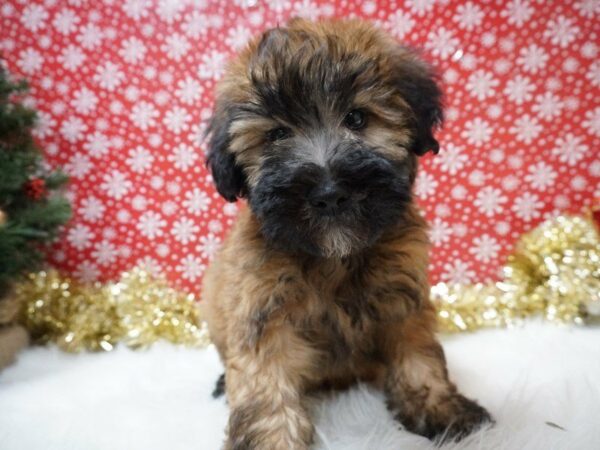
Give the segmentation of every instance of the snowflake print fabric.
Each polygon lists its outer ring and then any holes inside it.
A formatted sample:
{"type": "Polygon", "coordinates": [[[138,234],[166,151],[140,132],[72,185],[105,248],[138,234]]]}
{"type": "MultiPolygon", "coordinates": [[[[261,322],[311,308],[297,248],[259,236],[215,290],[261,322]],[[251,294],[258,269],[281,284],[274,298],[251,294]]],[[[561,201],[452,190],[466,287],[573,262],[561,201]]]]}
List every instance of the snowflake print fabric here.
{"type": "Polygon", "coordinates": [[[208,0],[10,0],[0,5],[0,52],[11,73],[29,80],[31,87],[26,103],[40,111],[36,134],[51,167],[64,167],[71,177],[68,194],[74,206],[74,216],[50,255],[53,265],[84,280],[115,279],[123,271],[140,264],[167,275],[175,286],[197,293],[204,272],[242,205],[226,203],[217,195],[205,166],[203,135],[212,108],[215,83],[222,76],[227,60],[253,36],[292,17],[357,17],[374,22],[403,43],[421,49],[423,56],[438,70],[445,95],[446,122],[439,134],[440,154],[424,156],[414,191],[429,221],[432,246],[431,280],[466,283],[496,279],[503,259],[521,234],[560,212],[579,212],[600,199],[600,1],[592,0],[553,2],[538,0],[496,0],[484,1],[416,0],[397,1],[237,0],[231,2],[208,0]]]}

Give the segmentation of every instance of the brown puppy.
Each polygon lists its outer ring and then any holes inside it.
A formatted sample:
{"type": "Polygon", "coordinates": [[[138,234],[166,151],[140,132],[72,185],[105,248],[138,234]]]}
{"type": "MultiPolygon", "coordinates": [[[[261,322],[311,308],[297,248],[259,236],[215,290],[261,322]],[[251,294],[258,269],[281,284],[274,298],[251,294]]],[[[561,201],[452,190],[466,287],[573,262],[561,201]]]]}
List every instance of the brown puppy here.
{"type": "Polygon", "coordinates": [[[448,378],[443,350],[434,336],[436,316],[429,299],[426,224],[413,203],[411,193],[419,155],[439,149],[432,130],[441,122],[440,92],[429,69],[414,54],[368,24],[357,21],[330,21],[319,23],[295,19],[284,28],[272,29],[255,41],[233,62],[218,89],[208,160],[218,190],[229,202],[243,196],[249,202],[205,277],[204,298],[210,331],[225,366],[225,387],[231,411],[225,449],[307,450],[314,432],[303,403],[305,392],[325,386],[343,387],[360,380],[372,382],[384,389],[390,410],[407,429],[431,438],[444,434],[459,438],[491,418],[483,408],[460,394],[448,378]]]}

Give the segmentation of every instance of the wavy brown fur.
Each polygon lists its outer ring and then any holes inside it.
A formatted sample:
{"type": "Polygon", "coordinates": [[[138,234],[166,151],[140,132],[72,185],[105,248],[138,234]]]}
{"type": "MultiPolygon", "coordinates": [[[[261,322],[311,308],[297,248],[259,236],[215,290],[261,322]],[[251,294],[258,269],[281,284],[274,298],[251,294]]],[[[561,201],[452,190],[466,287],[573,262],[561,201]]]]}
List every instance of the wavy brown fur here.
{"type": "Polygon", "coordinates": [[[435,337],[435,312],[430,302],[427,278],[428,252],[427,226],[409,195],[416,171],[416,156],[439,147],[432,134],[441,117],[440,94],[430,70],[415,55],[369,25],[358,21],[312,23],[295,19],[285,28],[274,29],[252,43],[231,66],[218,91],[216,112],[212,123],[209,161],[219,192],[230,201],[243,196],[250,200],[205,276],[203,296],[211,335],[225,366],[225,388],[231,410],[225,449],[303,450],[310,447],[314,430],[303,404],[306,392],[325,387],[345,387],[361,379],[383,388],[391,411],[407,429],[434,438],[440,435],[459,438],[490,418],[483,408],[459,394],[448,378],[443,351],[435,337]],[[305,208],[302,190],[320,182],[325,169],[350,184],[354,209],[325,220],[305,208]],[[340,124],[349,109],[367,110],[369,124],[359,131],[349,131],[340,124]],[[269,142],[269,131],[285,125],[288,135],[278,142],[269,142]]]}

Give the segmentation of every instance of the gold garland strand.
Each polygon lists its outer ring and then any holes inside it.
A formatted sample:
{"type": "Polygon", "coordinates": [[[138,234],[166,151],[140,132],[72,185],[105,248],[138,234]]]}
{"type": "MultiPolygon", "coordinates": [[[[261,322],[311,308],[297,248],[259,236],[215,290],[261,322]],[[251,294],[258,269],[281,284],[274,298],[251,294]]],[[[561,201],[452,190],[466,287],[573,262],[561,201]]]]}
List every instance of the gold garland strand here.
{"type": "MultiPolygon", "coordinates": [[[[522,236],[504,268],[504,278],[498,283],[467,285],[448,285],[441,282],[432,288],[432,298],[438,309],[441,330],[445,332],[470,331],[486,327],[513,326],[529,316],[541,315],[554,322],[581,324],[593,317],[600,317],[600,240],[592,222],[582,217],[560,216],[522,236]]],[[[112,350],[119,341],[133,348],[146,347],[161,339],[178,344],[202,347],[211,343],[206,325],[202,320],[195,297],[171,289],[164,278],[155,276],[140,267],[123,274],[117,283],[87,285],[61,276],[55,271],[34,273],[16,288],[17,300],[23,303],[21,321],[36,343],[52,342],[70,353],[85,350],[112,350]]]]}
{"type": "Polygon", "coordinates": [[[542,315],[552,322],[582,324],[600,316],[600,239],[592,221],[579,216],[560,216],[542,224],[521,237],[503,269],[503,279],[497,283],[469,285],[449,285],[441,282],[432,288],[432,298],[438,310],[441,331],[453,332],[514,325],[533,315],[542,315]]]}
{"type": "Polygon", "coordinates": [[[16,286],[16,295],[23,305],[21,322],[29,331],[34,341],[38,343],[54,342],[65,351],[74,352],[85,350],[112,350],[119,341],[132,348],[147,347],[161,338],[173,343],[200,347],[208,345],[210,341],[205,323],[201,321],[197,303],[192,295],[187,295],[169,287],[165,278],[154,276],[142,268],[136,268],[123,274],[119,282],[103,285],[99,283],[85,284],[61,276],[55,271],[41,272],[29,275],[29,280],[16,286]]]}

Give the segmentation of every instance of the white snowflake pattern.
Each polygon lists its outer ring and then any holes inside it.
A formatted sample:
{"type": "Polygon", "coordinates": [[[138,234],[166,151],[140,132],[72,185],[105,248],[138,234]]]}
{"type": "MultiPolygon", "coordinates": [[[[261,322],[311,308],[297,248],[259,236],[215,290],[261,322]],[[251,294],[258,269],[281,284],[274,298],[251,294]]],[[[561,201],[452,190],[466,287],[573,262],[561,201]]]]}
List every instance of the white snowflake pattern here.
{"type": "Polygon", "coordinates": [[[93,23],[89,23],[80,28],[80,32],[77,36],[77,40],[83,48],[92,49],[100,45],[104,37],[103,30],[93,23]]]}
{"type": "Polygon", "coordinates": [[[96,222],[100,220],[103,216],[105,212],[106,208],[103,202],[96,197],[91,196],[82,200],[79,210],[84,220],[91,222],[96,222]]]}
{"type": "Polygon", "coordinates": [[[223,229],[223,224],[218,220],[213,219],[208,222],[208,228],[209,232],[214,233],[220,233],[223,229]]]}
{"type": "Polygon", "coordinates": [[[434,161],[435,163],[439,165],[442,170],[452,175],[454,175],[463,168],[469,157],[465,154],[463,149],[455,144],[449,143],[441,150],[438,156],[434,161]]]}
{"type": "Polygon", "coordinates": [[[86,57],[83,51],[77,46],[71,44],[64,48],[58,58],[58,61],[68,70],[74,71],[80,67],[85,61],[86,57]]]}
{"type": "Polygon", "coordinates": [[[98,67],[93,79],[100,87],[109,91],[113,91],[122,83],[124,78],[124,74],[117,65],[110,61],[108,61],[98,67]]]}
{"type": "Polygon", "coordinates": [[[141,211],[146,210],[148,206],[148,199],[145,197],[141,195],[137,195],[133,197],[131,201],[131,205],[134,210],[141,211]]]}
{"type": "Polygon", "coordinates": [[[225,54],[216,50],[212,50],[202,55],[200,65],[198,71],[200,78],[204,79],[208,79],[212,78],[217,79],[221,77],[224,71],[224,69],[226,58],[225,54]]]}
{"type": "Polygon", "coordinates": [[[185,144],[180,144],[173,149],[173,153],[169,155],[168,160],[173,162],[175,167],[183,171],[187,171],[191,167],[193,166],[198,158],[198,155],[192,147],[185,144]]]}
{"type": "Polygon", "coordinates": [[[425,46],[430,49],[432,54],[441,58],[445,59],[452,55],[456,50],[459,44],[459,40],[454,35],[451,30],[441,27],[433,31],[429,32],[427,41],[425,46]]]}
{"type": "Polygon", "coordinates": [[[76,224],[70,228],[67,233],[67,241],[76,249],[80,251],[86,249],[92,245],[92,241],[95,235],[89,226],[82,224],[76,224]]]}
{"type": "Polygon", "coordinates": [[[575,40],[580,31],[579,27],[574,24],[572,19],[561,15],[554,19],[550,19],[548,22],[547,28],[544,33],[544,36],[549,39],[552,44],[562,47],[566,47],[575,40]]]}
{"type": "Polygon", "coordinates": [[[466,122],[465,128],[461,133],[461,137],[466,138],[469,144],[479,146],[489,141],[491,137],[493,132],[492,128],[487,121],[485,121],[480,118],[476,118],[466,122]]]}
{"type": "Polygon", "coordinates": [[[193,11],[186,19],[182,27],[185,34],[192,39],[196,39],[202,35],[206,34],[208,30],[211,26],[209,19],[206,14],[204,14],[198,11],[193,11]]]}
{"type": "Polygon", "coordinates": [[[530,79],[521,75],[517,75],[516,77],[508,81],[504,90],[504,94],[507,95],[508,99],[517,104],[517,105],[521,105],[523,103],[532,99],[532,92],[535,88],[530,79]]]}
{"type": "Polygon", "coordinates": [[[503,204],[507,202],[507,197],[503,195],[501,190],[490,186],[486,186],[478,192],[474,202],[474,204],[482,213],[488,217],[491,217],[502,212],[503,208],[503,204]]]}
{"type": "Polygon", "coordinates": [[[592,18],[597,17],[600,13],[600,0],[583,0],[576,2],[574,6],[578,11],[581,15],[587,18],[592,18]]]}
{"type": "Polygon", "coordinates": [[[156,119],[159,114],[155,107],[150,103],[145,101],[141,101],[133,106],[131,113],[131,119],[134,124],[142,130],[144,131],[153,126],[156,125],[156,119]]]}
{"type": "Polygon", "coordinates": [[[97,131],[87,136],[83,147],[91,156],[96,157],[101,157],[105,155],[110,149],[111,141],[106,135],[102,133],[97,131]]]}
{"type": "Polygon", "coordinates": [[[585,115],[585,119],[582,124],[589,132],[591,134],[597,137],[600,137],[600,106],[599,106],[592,110],[586,111],[585,115]]]}
{"type": "Polygon", "coordinates": [[[525,71],[535,74],[537,73],[545,67],[549,57],[545,50],[541,47],[535,44],[530,44],[529,46],[521,48],[516,62],[521,65],[525,71]]]}
{"type": "Polygon", "coordinates": [[[388,17],[387,26],[390,32],[398,39],[402,39],[411,31],[415,24],[415,22],[410,14],[401,10],[397,10],[388,17]]]}
{"type": "Polygon", "coordinates": [[[34,33],[45,27],[45,23],[49,16],[49,15],[45,8],[41,5],[31,4],[26,6],[21,15],[20,19],[24,26],[26,28],[34,33]]]}
{"type": "Polygon", "coordinates": [[[66,119],[62,124],[60,130],[61,135],[69,142],[73,143],[78,141],[82,139],[88,127],[81,118],[74,116],[66,119]]]}
{"type": "Polygon", "coordinates": [[[211,261],[221,246],[221,242],[220,238],[210,233],[206,235],[200,237],[200,242],[197,247],[197,251],[200,252],[201,256],[211,261]]]}
{"type": "Polygon", "coordinates": [[[452,189],[450,193],[452,198],[456,200],[464,200],[466,197],[468,192],[466,188],[462,185],[457,185],[452,188],[452,189]]]}
{"type": "Polygon", "coordinates": [[[71,105],[77,113],[82,114],[89,114],[94,111],[98,103],[98,97],[89,89],[85,87],[80,88],[82,89],[77,90],[73,93],[73,97],[71,101],[71,105]]]}
{"type": "Polygon", "coordinates": [[[475,273],[470,267],[469,263],[462,261],[457,259],[457,260],[452,261],[444,264],[443,268],[444,272],[442,275],[442,279],[447,282],[452,283],[464,284],[471,282],[471,281],[475,275],[475,273]]]}
{"type": "Polygon", "coordinates": [[[154,258],[150,256],[145,256],[137,260],[136,265],[146,270],[155,276],[159,276],[164,273],[162,265],[154,258]]]}
{"type": "Polygon", "coordinates": [[[542,127],[536,119],[528,114],[524,114],[516,119],[514,125],[508,130],[512,133],[516,135],[516,139],[525,143],[525,144],[529,144],[539,135],[542,130],[542,127]]]}
{"type": "Polygon", "coordinates": [[[132,183],[123,172],[115,169],[108,173],[104,175],[103,180],[100,186],[104,191],[105,189],[107,195],[116,199],[119,200],[124,197],[127,192],[132,188],[132,183]]]}
{"type": "Polygon", "coordinates": [[[407,0],[406,2],[408,7],[417,15],[423,15],[428,12],[433,8],[435,3],[440,0],[407,0]]]}
{"type": "Polygon", "coordinates": [[[168,129],[177,135],[188,128],[188,124],[192,118],[187,111],[187,110],[181,107],[175,107],[167,112],[163,120],[163,122],[168,129]]]}
{"type": "Polygon", "coordinates": [[[122,7],[126,15],[130,17],[135,20],[138,20],[142,18],[147,16],[148,12],[147,10],[151,5],[151,0],[123,0],[122,7]]]}
{"type": "Polygon", "coordinates": [[[139,39],[135,37],[130,37],[124,41],[118,53],[122,57],[124,61],[131,64],[135,64],[143,59],[147,51],[146,47],[143,42],[139,39]]]}
{"type": "Polygon", "coordinates": [[[198,81],[193,78],[188,76],[184,80],[180,80],[177,84],[177,88],[174,94],[185,104],[192,105],[199,100],[203,92],[203,88],[198,81]]]}
{"type": "Polygon", "coordinates": [[[487,263],[496,258],[499,251],[501,247],[496,239],[487,234],[483,234],[482,236],[473,238],[473,246],[469,249],[469,253],[473,254],[476,260],[487,263]]]}
{"type": "Polygon", "coordinates": [[[106,240],[98,242],[95,246],[91,254],[95,261],[101,266],[106,266],[112,264],[116,261],[119,256],[119,252],[116,246],[112,243],[106,240]]]}
{"type": "Polygon", "coordinates": [[[175,61],[180,61],[181,59],[191,47],[189,41],[182,35],[178,33],[174,33],[166,38],[165,43],[161,46],[161,50],[166,53],[169,58],[175,61]]]}
{"type": "Polygon", "coordinates": [[[129,156],[126,162],[129,167],[134,171],[139,173],[147,171],[152,165],[154,158],[151,152],[145,148],[141,146],[137,146],[129,151],[129,156]]]}
{"type": "Polygon", "coordinates": [[[185,7],[185,3],[180,0],[159,0],[158,5],[157,12],[159,17],[167,23],[171,23],[179,17],[181,10],[185,7]]]}
{"type": "Polygon", "coordinates": [[[552,92],[548,91],[535,97],[535,103],[532,107],[532,109],[540,118],[548,120],[553,119],[561,114],[562,110],[564,106],[564,102],[555,94],[552,92]]]}
{"type": "Polygon", "coordinates": [[[180,272],[182,277],[187,280],[193,282],[200,278],[204,272],[205,266],[199,258],[188,254],[182,259],[180,264],[176,268],[177,271],[180,272]]]}
{"type": "Polygon", "coordinates": [[[507,7],[501,13],[502,16],[507,18],[508,23],[516,25],[520,27],[521,26],[528,22],[534,12],[533,8],[528,0],[513,0],[507,3],[507,7]]]}
{"type": "Polygon", "coordinates": [[[528,167],[528,172],[525,176],[525,180],[530,183],[533,188],[541,191],[545,191],[549,188],[553,186],[557,176],[557,174],[550,165],[542,161],[541,161],[528,167]]]}
{"type": "Polygon", "coordinates": [[[467,82],[466,87],[469,93],[481,101],[493,95],[494,95],[494,89],[499,84],[498,80],[494,78],[492,73],[481,69],[479,69],[470,75],[467,82]]]}
{"type": "Polygon", "coordinates": [[[81,178],[87,175],[94,165],[88,156],[80,153],[75,153],[71,158],[65,166],[66,172],[71,176],[75,178],[81,178]]]}
{"type": "Polygon", "coordinates": [[[73,10],[67,9],[63,9],[56,14],[52,23],[55,28],[59,33],[67,35],[72,33],[77,30],[77,26],[80,21],[80,19],[73,10]]]}
{"type": "Polygon", "coordinates": [[[589,149],[587,145],[583,143],[581,138],[571,133],[567,133],[563,137],[559,137],[556,141],[556,145],[552,150],[552,154],[558,157],[559,161],[563,162],[571,166],[573,166],[582,159],[584,155],[589,149]]]}
{"type": "Polygon", "coordinates": [[[460,28],[470,31],[479,26],[483,20],[484,14],[481,8],[477,5],[470,1],[463,4],[461,4],[457,7],[457,11],[453,18],[460,28]]]}
{"type": "Polygon", "coordinates": [[[154,211],[146,211],[140,216],[137,224],[137,228],[143,236],[151,240],[152,240],[163,235],[164,232],[163,229],[166,225],[166,221],[162,217],[160,214],[154,211]]]}
{"type": "Polygon", "coordinates": [[[28,74],[32,74],[38,71],[42,67],[44,60],[42,54],[38,51],[29,47],[28,49],[21,51],[18,63],[21,68],[24,72],[28,74]]]}
{"type": "Polygon", "coordinates": [[[194,189],[185,193],[185,199],[183,202],[183,206],[187,208],[189,212],[195,215],[199,215],[203,212],[207,211],[210,203],[210,199],[206,193],[198,188],[194,188],[194,189]]]}
{"type": "Polygon", "coordinates": [[[449,241],[453,231],[451,226],[446,222],[442,220],[437,216],[430,225],[429,232],[429,237],[431,241],[434,245],[440,245],[449,241]]]}
{"type": "Polygon", "coordinates": [[[586,179],[582,176],[581,175],[577,175],[571,179],[570,184],[571,188],[575,190],[576,191],[582,191],[586,189],[587,183],[586,179]]]}
{"type": "Polygon", "coordinates": [[[600,86],[600,61],[596,61],[591,64],[589,69],[586,74],[586,78],[590,81],[592,85],[596,86],[600,86]]]}
{"type": "Polygon", "coordinates": [[[52,134],[57,122],[53,117],[53,116],[43,111],[38,111],[37,116],[37,120],[33,132],[34,136],[40,138],[44,138],[49,136],[52,134]]]}
{"type": "Polygon", "coordinates": [[[92,262],[88,261],[83,261],[74,272],[75,277],[80,281],[86,283],[92,282],[97,280],[100,274],[100,272],[97,265],[92,262]]]}
{"type": "Polygon", "coordinates": [[[597,57],[598,53],[598,46],[593,42],[584,42],[580,48],[580,52],[581,54],[584,58],[593,59],[597,57]]]}
{"type": "Polygon", "coordinates": [[[245,46],[248,42],[252,36],[252,31],[247,27],[242,25],[238,25],[229,29],[225,42],[227,45],[236,50],[239,50],[245,46]]]}
{"type": "Polygon", "coordinates": [[[420,170],[417,175],[415,185],[415,193],[419,198],[424,199],[435,194],[437,187],[439,183],[432,174],[430,174],[423,170],[420,170]]]}
{"type": "Polygon", "coordinates": [[[196,240],[196,235],[200,230],[193,220],[184,217],[174,222],[171,233],[177,241],[185,245],[195,240],[196,240]]]}
{"type": "Polygon", "coordinates": [[[475,170],[470,173],[468,180],[471,185],[476,186],[481,186],[484,184],[486,179],[486,175],[483,171],[479,170],[475,170]]]}
{"type": "Polygon", "coordinates": [[[543,202],[539,199],[538,195],[529,192],[525,192],[520,196],[516,198],[513,204],[512,209],[515,213],[517,217],[527,222],[540,217],[541,215],[540,209],[544,206],[543,202]]]}

